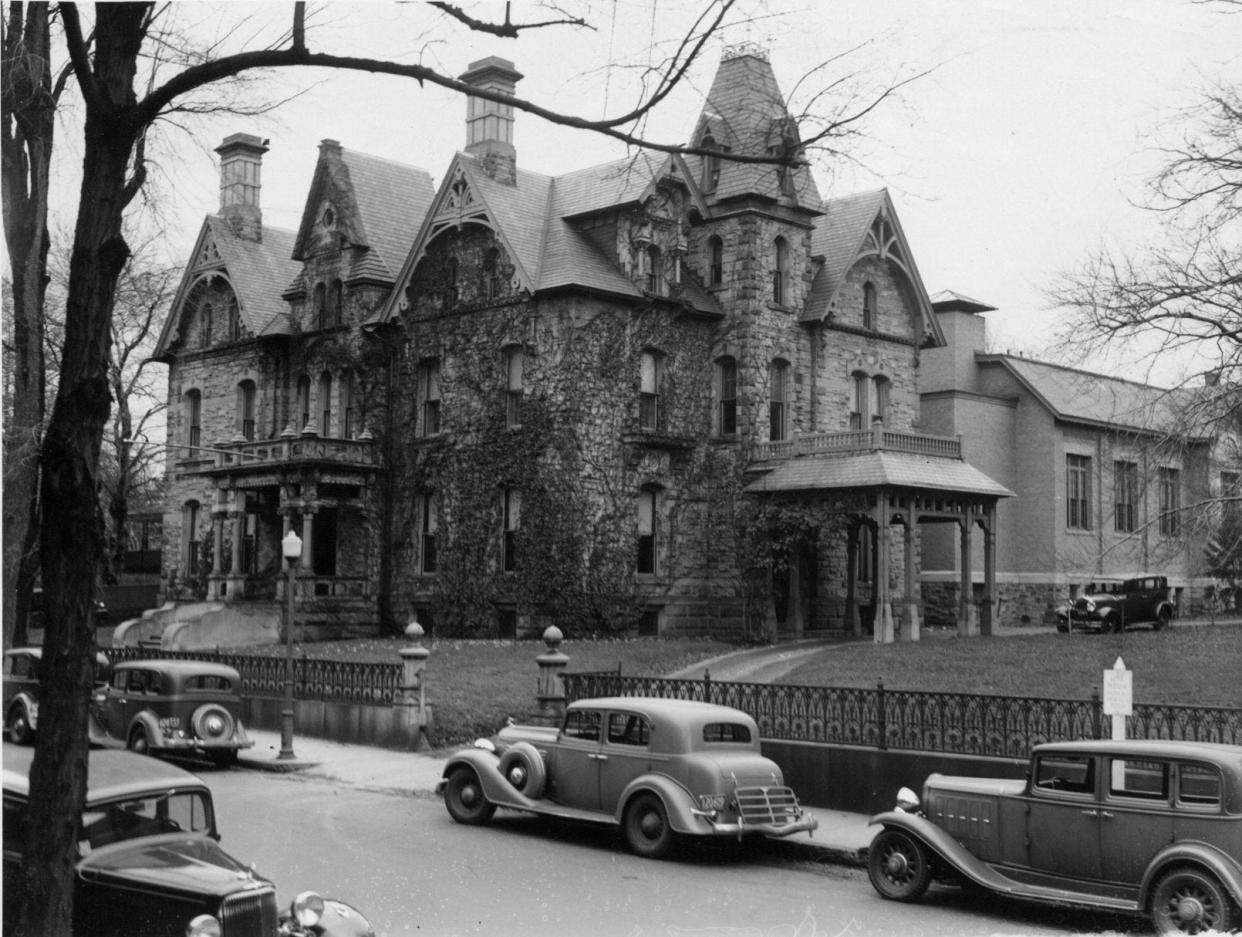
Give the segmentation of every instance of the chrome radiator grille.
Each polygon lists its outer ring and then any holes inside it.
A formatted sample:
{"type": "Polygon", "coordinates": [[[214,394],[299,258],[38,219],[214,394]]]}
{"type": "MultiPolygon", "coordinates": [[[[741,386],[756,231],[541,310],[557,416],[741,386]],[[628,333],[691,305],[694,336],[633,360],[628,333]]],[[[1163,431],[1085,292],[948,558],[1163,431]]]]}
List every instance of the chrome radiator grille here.
{"type": "Polygon", "coordinates": [[[219,918],[222,926],[223,937],[271,937],[277,932],[278,920],[276,896],[274,889],[267,887],[237,893],[226,897],[221,906],[219,918]]]}
{"type": "Polygon", "coordinates": [[[740,817],[746,823],[785,823],[796,819],[800,814],[797,798],[792,789],[785,787],[746,787],[736,789],[735,794],[740,817]]]}

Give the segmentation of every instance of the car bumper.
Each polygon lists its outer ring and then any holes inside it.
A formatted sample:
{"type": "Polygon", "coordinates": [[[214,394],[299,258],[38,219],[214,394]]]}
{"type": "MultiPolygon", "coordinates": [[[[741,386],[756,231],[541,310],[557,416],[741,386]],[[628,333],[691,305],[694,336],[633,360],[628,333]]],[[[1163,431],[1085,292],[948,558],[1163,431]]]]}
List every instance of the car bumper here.
{"type": "Polygon", "coordinates": [[[812,832],[819,827],[818,821],[813,815],[804,814],[795,820],[782,823],[762,822],[747,822],[741,819],[736,822],[728,822],[710,821],[713,835],[729,836],[760,835],[779,838],[802,832],[812,832]]]}
{"type": "Polygon", "coordinates": [[[158,742],[152,741],[152,747],[167,750],[204,751],[204,752],[230,750],[239,750],[249,748],[254,745],[254,741],[249,739],[213,741],[185,738],[174,738],[162,737],[158,742]]]}

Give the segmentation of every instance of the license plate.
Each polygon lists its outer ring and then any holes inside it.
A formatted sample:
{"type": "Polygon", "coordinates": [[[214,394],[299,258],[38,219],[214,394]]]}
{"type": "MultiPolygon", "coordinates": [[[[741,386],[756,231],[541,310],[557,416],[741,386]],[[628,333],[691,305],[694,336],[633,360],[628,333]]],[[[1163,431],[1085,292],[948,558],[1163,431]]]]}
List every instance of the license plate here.
{"type": "Polygon", "coordinates": [[[699,797],[701,808],[705,810],[719,810],[724,808],[725,804],[725,795],[721,794],[715,795],[701,795],[699,797]]]}

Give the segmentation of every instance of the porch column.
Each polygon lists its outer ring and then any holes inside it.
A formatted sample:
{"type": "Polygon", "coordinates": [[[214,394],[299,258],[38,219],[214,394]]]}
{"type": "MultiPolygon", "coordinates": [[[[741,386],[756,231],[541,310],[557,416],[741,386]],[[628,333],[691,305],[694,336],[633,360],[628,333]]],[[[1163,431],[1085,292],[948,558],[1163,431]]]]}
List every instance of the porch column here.
{"type": "Polygon", "coordinates": [[[912,512],[907,515],[904,532],[905,600],[905,619],[907,626],[906,639],[910,641],[920,641],[920,623],[918,603],[915,593],[915,553],[914,549],[915,529],[912,512]]]}
{"type": "Polygon", "coordinates": [[[208,599],[216,600],[221,597],[221,587],[224,580],[223,560],[224,526],[225,515],[218,505],[212,512],[213,559],[212,564],[212,570],[208,578],[208,599]]]}
{"type": "Polygon", "coordinates": [[[244,537],[244,524],[245,518],[244,511],[238,508],[238,493],[235,489],[233,493],[233,505],[228,514],[231,524],[231,531],[233,548],[231,552],[230,571],[230,577],[240,577],[242,570],[242,548],[244,537]]]}
{"type": "Polygon", "coordinates": [[[988,507],[985,515],[984,538],[984,558],[985,574],[983,604],[981,611],[981,633],[985,636],[993,636],[996,623],[996,554],[995,531],[996,509],[994,504],[988,507]]]}
{"type": "Polygon", "coordinates": [[[858,546],[858,525],[853,525],[847,535],[847,583],[846,606],[846,624],[851,634],[856,637],[862,636],[861,621],[857,604],[856,585],[856,573],[858,546]]]}
{"type": "Polygon", "coordinates": [[[874,637],[875,643],[893,643],[895,639],[895,631],[892,610],[892,599],[889,581],[890,573],[891,529],[889,511],[889,492],[883,491],[878,493],[877,516],[877,558],[875,575],[874,596],[875,608],[874,637]]]}
{"type": "Polygon", "coordinates": [[[313,555],[312,548],[313,514],[308,508],[302,514],[302,550],[300,568],[313,574],[313,569],[311,559],[313,555]]]}
{"type": "Polygon", "coordinates": [[[971,528],[973,523],[968,507],[960,518],[960,589],[958,623],[958,637],[969,637],[978,634],[977,622],[974,620],[971,547],[971,528]]]}

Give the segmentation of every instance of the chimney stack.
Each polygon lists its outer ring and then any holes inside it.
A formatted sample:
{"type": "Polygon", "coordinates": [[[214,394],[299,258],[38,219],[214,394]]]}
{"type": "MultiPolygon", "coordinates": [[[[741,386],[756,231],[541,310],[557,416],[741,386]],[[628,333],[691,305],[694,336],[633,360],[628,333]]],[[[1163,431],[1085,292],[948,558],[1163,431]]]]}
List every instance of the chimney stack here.
{"type": "Polygon", "coordinates": [[[260,205],[261,173],[262,156],[268,149],[268,140],[250,134],[238,133],[226,137],[216,151],[220,156],[220,214],[238,237],[257,242],[262,240],[262,215],[260,205]]]}
{"type": "MultiPolygon", "coordinates": [[[[472,96],[467,97],[467,145],[465,151],[479,158],[486,173],[498,181],[511,185],[516,184],[516,152],[513,143],[513,109],[511,105],[472,96]]],[[[459,80],[473,87],[513,97],[517,83],[523,76],[515,70],[513,62],[494,56],[473,62],[459,80]]]]}

